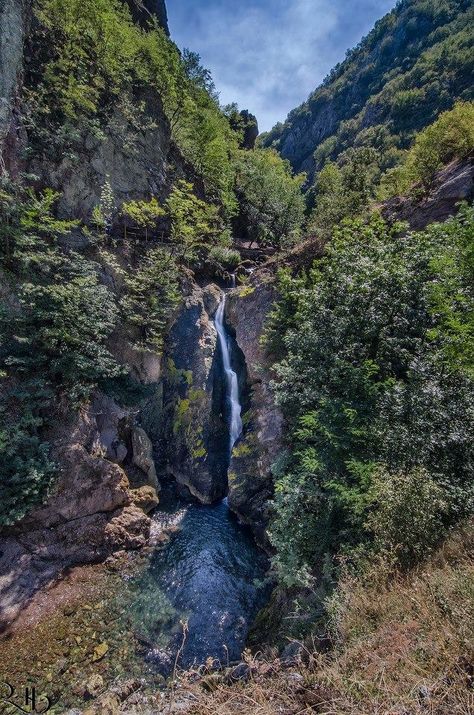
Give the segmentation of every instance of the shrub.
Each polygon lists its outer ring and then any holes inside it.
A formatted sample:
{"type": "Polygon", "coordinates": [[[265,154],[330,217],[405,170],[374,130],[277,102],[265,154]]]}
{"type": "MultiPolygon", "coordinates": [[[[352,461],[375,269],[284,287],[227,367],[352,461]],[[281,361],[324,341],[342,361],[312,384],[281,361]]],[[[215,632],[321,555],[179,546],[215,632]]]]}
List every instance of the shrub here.
{"type": "Polygon", "coordinates": [[[306,178],[304,174],[293,176],[289,163],[283,160],[275,151],[258,149],[254,151],[240,151],[237,169],[236,187],[240,210],[240,225],[246,233],[249,240],[263,246],[279,248],[289,245],[298,237],[303,222],[305,205],[301,189],[306,178]]]}
{"type": "Polygon", "coordinates": [[[442,539],[445,532],[443,517],[446,512],[446,495],[425,469],[419,468],[407,473],[400,473],[391,474],[382,468],[376,472],[370,490],[370,495],[374,502],[372,510],[367,519],[366,526],[373,533],[376,547],[381,551],[396,559],[404,568],[410,566],[425,558],[442,539]]]}
{"type": "Polygon", "coordinates": [[[124,318],[139,330],[139,337],[136,343],[138,347],[161,352],[163,345],[165,332],[172,314],[180,299],[179,286],[179,272],[175,261],[168,251],[161,249],[152,249],[144,256],[137,270],[131,270],[125,280],[126,291],[121,303],[124,318]]]}

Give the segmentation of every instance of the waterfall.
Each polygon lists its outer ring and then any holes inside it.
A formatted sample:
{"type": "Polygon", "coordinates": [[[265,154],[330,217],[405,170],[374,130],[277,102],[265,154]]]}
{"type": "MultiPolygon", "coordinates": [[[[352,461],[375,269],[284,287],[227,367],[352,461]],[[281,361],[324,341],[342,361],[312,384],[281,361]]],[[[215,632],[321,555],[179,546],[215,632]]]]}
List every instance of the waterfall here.
{"type": "Polygon", "coordinates": [[[226,378],[227,388],[226,395],[229,401],[231,409],[231,416],[229,428],[230,432],[230,452],[242,433],[243,427],[241,415],[241,406],[239,396],[239,390],[237,374],[231,367],[231,360],[228,335],[225,328],[224,321],[226,298],[225,292],[222,299],[215,316],[215,326],[217,331],[223,359],[223,366],[226,378]]]}

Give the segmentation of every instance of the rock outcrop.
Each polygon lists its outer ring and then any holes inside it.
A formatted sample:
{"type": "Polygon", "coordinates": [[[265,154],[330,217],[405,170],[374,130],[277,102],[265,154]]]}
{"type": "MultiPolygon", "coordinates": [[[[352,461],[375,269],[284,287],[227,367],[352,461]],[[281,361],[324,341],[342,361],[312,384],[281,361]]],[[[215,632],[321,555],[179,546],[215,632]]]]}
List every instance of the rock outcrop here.
{"type": "Polygon", "coordinates": [[[250,524],[259,539],[265,541],[265,529],[268,519],[267,503],[272,494],[273,481],[271,471],[272,464],[281,448],[283,418],[273,399],[268,361],[261,343],[266,318],[276,297],[273,273],[263,270],[255,274],[250,285],[231,291],[228,298],[226,316],[229,327],[235,334],[236,340],[245,357],[247,374],[251,389],[249,409],[244,416],[244,435],[234,448],[229,473],[229,506],[245,523],[250,524]]]}
{"type": "MultiPolygon", "coordinates": [[[[127,110],[118,103],[114,113],[108,121],[101,137],[91,134],[81,137],[74,152],[56,156],[43,156],[31,162],[30,171],[39,177],[41,184],[61,192],[58,210],[61,217],[79,219],[89,222],[93,208],[99,205],[104,187],[108,186],[112,192],[115,205],[119,206],[125,201],[151,195],[163,199],[170,184],[168,161],[171,150],[171,134],[158,95],[143,98],[145,104],[140,117],[135,117],[133,121],[126,117],[127,110]]],[[[174,164],[179,165],[181,158],[175,157],[174,164]]]]}
{"type": "Polygon", "coordinates": [[[444,221],[457,212],[459,202],[472,200],[474,196],[474,158],[471,157],[463,161],[454,161],[437,173],[429,193],[421,198],[410,196],[397,197],[385,203],[382,208],[382,215],[388,220],[406,221],[412,230],[421,230],[431,223],[444,221]]]}
{"type": "Polygon", "coordinates": [[[155,20],[157,20],[160,27],[169,35],[168,18],[165,0],[127,0],[129,6],[133,17],[135,21],[146,27],[155,20]]]}
{"type": "Polygon", "coordinates": [[[89,409],[83,411],[73,425],[66,420],[56,436],[54,458],[59,467],[59,477],[53,493],[46,504],[30,513],[21,523],[3,531],[0,554],[0,626],[7,625],[36,591],[56,579],[65,569],[77,564],[99,562],[118,550],[140,548],[147,543],[151,522],[145,514],[157,500],[155,491],[151,486],[134,494],[124,468],[104,457],[113,442],[112,435],[114,420],[121,419],[120,409],[109,399],[98,396],[89,409]]]}
{"type": "Polygon", "coordinates": [[[15,131],[15,117],[17,92],[23,64],[23,44],[25,32],[25,9],[23,0],[3,0],[0,4],[0,135],[0,174],[14,153],[9,145],[14,143],[15,131]]]}
{"type": "Polygon", "coordinates": [[[185,301],[170,332],[166,353],[165,396],[165,409],[167,413],[167,438],[169,470],[179,484],[186,487],[192,495],[204,503],[212,503],[226,494],[225,463],[219,457],[219,443],[225,431],[219,400],[219,387],[218,360],[216,351],[217,335],[212,319],[222,295],[218,287],[211,284],[202,290],[195,284],[190,284],[185,301]]]}

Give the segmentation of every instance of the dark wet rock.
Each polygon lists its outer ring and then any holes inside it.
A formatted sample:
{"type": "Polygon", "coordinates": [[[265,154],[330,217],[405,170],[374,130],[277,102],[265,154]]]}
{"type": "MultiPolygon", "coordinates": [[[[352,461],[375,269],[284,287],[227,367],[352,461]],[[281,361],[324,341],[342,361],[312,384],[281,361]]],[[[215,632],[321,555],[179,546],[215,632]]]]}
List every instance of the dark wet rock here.
{"type": "Polygon", "coordinates": [[[225,496],[227,486],[226,481],[225,442],[226,428],[221,412],[218,386],[220,381],[216,331],[212,319],[220,298],[220,290],[212,285],[202,289],[194,283],[190,283],[184,303],[171,329],[166,350],[165,407],[167,414],[166,438],[170,472],[179,484],[186,488],[199,501],[209,504],[225,496]]]}
{"type": "Polygon", "coordinates": [[[302,662],[305,651],[304,644],[298,641],[292,641],[284,648],[280,658],[283,667],[293,667],[300,664],[302,662]]]}
{"type": "Polygon", "coordinates": [[[153,455],[153,445],[151,441],[143,428],[139,427],[133,427],[132,434],[133,464],[139,468],[146,475],[148,484],[158,492],[159,486],[153,455]]]}
{"type": "Polygon", "coordinates": [[[145,28],[149,26],[155,18],[158,22],[160,27],[169,35],[168,20],[165,0],[127,0],[129,6],[134,19],[145,28]]]}
{"type": "Polygon", "coordinates": [[[238,681],[245,681],[249,679],[252,673],[252,670],[249,664],[244,662],[241,662],[236,666],[228,671],[226,675],[225,680],[226,684],[231,684],[238,681]]]}
{"type": "Polygon", "coordinates": [[[229,475],[229,506],[246,523],[250,524],[261,541],[265,541],[265,528],[268,518],[268,501],[272,495],[273,484],[271,467],[281,448],[283,418],[273,399],[270,383],[269,361],[261,344],[265,322],[276,297],[273,274],[262,271],[254,275],[250,284],[231,291],[228,298],[226,318],[236,337],[236,341],[244,356],[250,385],[250,406],[243,437],[234,448],[229,475]]]}

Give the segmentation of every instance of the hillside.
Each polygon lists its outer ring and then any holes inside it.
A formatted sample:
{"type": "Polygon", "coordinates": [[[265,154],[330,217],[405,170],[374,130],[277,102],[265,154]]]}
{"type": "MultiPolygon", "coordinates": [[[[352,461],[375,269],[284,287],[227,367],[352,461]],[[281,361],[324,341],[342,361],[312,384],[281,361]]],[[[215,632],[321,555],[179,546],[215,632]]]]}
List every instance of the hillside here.
{"type": "Polygon", "coordinates": [[[474,9],[471,0],[401,0],[391,12],[377,22],[373,30],[354,48],[348,51],[345,60],[332,70],[322,85],[313,92],[305,103],[291,112],[285,122],[276,126],[260,139],[265,147],[276,147],[281,155],[290,161],[295,171],[308,173],[311,181],[328,159],[344,161],[344,153],[350,149],[366,147],[376,149],[379,169],[384,171],[398,163],[402,151],[409,147],[415,133],[433,122],[440,112],[451,108],[456,99],[470,100],[473,96],[472,80],[473,72],[474,9]]]}

